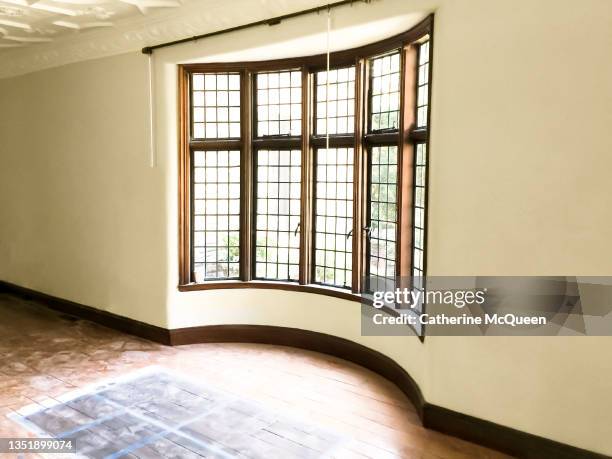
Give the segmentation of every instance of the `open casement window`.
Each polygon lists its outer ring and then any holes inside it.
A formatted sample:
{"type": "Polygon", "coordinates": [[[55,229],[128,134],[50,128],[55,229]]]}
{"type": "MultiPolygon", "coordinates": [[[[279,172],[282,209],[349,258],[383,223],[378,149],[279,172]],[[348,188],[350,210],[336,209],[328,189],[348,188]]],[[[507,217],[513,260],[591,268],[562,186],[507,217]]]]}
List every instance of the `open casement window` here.
{"type": "Polygon", "coordinates": [[[181,136],[180,181],[180,286],[181,290],[259,286],[325,293],[358,301],[361,293],[395,288],[399,278],[415,276],[408,287],[425,288],[421,278],[426,271],[427,195],[431,44],[432,16],[409,31],[374,44],[331,54],[329,72],[324,55],[259,62],[180,65],[181,136]]]}
{"type": "MultiPolygon", "coordinates": [[[[427,35],[412,46],[408,59],[416,61],[409,66],[416,69],[416,76],[411,88],[414,99],[412,103],[414,120],[410,123],[413,127],[408,136],[410,143],[406,148],[412,159],[406,173],[412,172],[412,178],[410,188],[412,195],[412,202],[411,223],[405,225],[406,230],[411,229],[410,247],[411,253],[410,259],[411,263],[407,276],[410,276],[413,289],[425,292],[426,288],[426,254],[427,221],[428,169],[428,150],[430,115],[430,95],[431,55],[431,36],[427,35]]],[[[418,304],[414,310],[419,313],[424,310],[425,304],[418,304]]],[[[423,294],[420,298],[424,298],[423,294]]]]}

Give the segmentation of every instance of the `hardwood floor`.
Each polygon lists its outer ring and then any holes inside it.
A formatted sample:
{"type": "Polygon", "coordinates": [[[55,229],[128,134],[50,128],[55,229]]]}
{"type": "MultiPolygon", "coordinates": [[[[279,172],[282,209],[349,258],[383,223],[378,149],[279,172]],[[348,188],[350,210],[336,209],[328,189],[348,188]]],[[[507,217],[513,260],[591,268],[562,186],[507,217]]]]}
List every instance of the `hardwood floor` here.
{"type": "MultiPolygon", "coordinates": [[[[0,437],[20,437],[35,436],[6,415],[18,413],[26,406],[33,404],[48,405],[70,392],[110,378],[122,377],[133,371],[154,365],[263,406],[265,410],[334,432],[343,439],[326,457],[343,458],[492,458],[508,457],[497,452],[423,428],[412,405],[392,383],[361,367],[333,357],[287,347],[249,344],[203,344],[174,347],[167,347],[32,306],[28,301],[2,294],[0,298],[0,395],[0,437]]],[[[282,459],[293,457],[291,446],[303,441],[277,432],[258,439],[288,453],[282,459]]]]}

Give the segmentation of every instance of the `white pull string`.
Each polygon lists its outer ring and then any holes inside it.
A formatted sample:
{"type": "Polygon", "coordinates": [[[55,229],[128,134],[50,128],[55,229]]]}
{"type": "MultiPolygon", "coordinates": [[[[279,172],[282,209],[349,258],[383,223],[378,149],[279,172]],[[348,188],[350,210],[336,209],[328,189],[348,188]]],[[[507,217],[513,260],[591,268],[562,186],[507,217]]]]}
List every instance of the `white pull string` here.
{"type": "Polygon", "coordinates": [[[153,57],[152,53],[148,55],[148,61],[149,97],[149,164],[150,168],[155,168],[157,163],[156,159],[155,140],[155,132],[154,128],[155,124],[154,117],[155,119],[154,104],[154,83],[153,78],[154,74],[153,57]]]}
{"type": "Polygon", "coordinates": [[[328,4],[327,15],[327,24],[326,49],[327,47],[326,56],[326,120],[325,118],[326,126],[326,151],[329,152],[329,100],[330,96],[329,92],[330,86],[330,46],[331,24],[331,9],[328,4]]]}

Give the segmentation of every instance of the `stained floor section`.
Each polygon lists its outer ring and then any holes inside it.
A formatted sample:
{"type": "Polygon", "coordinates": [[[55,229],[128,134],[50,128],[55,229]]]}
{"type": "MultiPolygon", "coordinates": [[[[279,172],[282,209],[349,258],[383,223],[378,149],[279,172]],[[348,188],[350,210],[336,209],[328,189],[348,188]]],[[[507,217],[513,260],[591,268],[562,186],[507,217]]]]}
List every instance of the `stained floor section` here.
{"type": "Polygon", "coordinates": [[[341,444],[341,435],[267,409],[252,401],[189,380],[156,368],[151,368],[122,380],[101,385],[58,404],[21,416],[11,416],[15,421],[40,434],[62,439],[70,439],[76,442],[78,453],[84,457],[113,459],[127,457],[150,458],[169,457],[192,458],[227,458],[244,457],[259,458],[284,457],[309,458],[332,457],[334,448],[341,444]]]}

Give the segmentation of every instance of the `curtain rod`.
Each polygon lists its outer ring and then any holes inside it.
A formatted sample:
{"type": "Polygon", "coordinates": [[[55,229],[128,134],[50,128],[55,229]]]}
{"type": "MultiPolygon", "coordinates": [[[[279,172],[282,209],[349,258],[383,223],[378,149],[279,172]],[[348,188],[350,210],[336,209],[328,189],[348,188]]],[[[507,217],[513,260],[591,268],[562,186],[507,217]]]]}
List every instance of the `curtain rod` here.
{"type": "Polygon", "coordinates": [[[346,5],[351,5],[354,3],[364,3],[368,4],[372,0],[344,0],[321,6],[312,8],[271,18],[241,25],[199,35],[164,43],[142,48],[142,53],[150,55],[154,50],[196,41],[214,36],[237,31],[249,28],[263,25],[267,25],[271,26],[279,24],[281,21],[313,13],[317,13],[346,5]]]}

